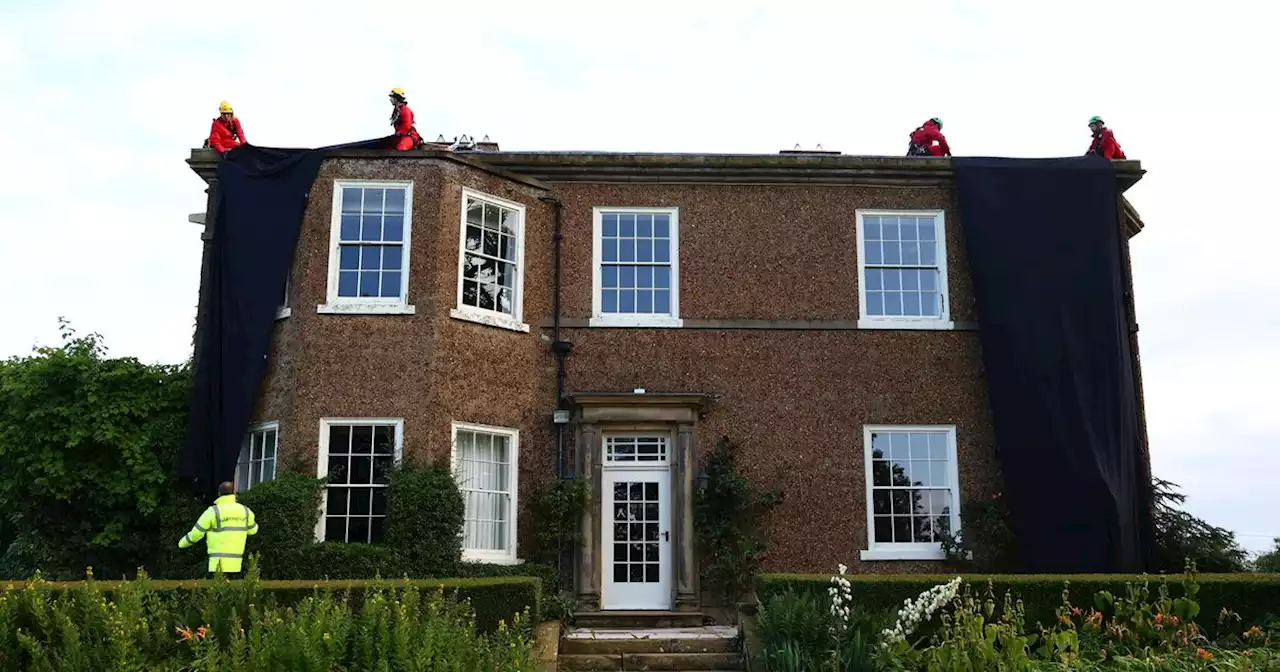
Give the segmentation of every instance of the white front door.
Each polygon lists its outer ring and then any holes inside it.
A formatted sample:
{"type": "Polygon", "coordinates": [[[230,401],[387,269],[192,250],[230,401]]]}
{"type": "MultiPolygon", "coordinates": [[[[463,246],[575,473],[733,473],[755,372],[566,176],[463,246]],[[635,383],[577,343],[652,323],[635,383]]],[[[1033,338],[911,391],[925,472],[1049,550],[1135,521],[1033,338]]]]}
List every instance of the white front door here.
{"type": "Polygon", "coordinates": [[[636,466],[610,467],[607,460],[602,472],[602,555],[603,559],[601,608],[605,610],[669,610],[671,606],[672,568],[670,509],[671,495],[669,467],[636,466]]]}

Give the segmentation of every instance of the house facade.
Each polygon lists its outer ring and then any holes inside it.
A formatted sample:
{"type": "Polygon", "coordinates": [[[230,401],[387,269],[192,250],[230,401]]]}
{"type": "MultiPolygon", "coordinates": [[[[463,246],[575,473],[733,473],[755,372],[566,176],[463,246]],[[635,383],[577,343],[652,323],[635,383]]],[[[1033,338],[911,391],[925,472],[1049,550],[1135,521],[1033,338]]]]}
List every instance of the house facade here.
{"type": "MultiPolygon", "coordinates": [[[[949,160],[846,156],[837,154],[711,155],[500,152],[336,152],[326,159],[312,188],[268,355],[269,366],[237,470],[237,485],[246,489],[287,469],[330,476],[317,540],[375,544],[381,538],[386,467],[409,456],[450,460],[465,496],[464,557],[481,562],[517,563],[537,521],[523,514],[523,497],[561,473],[589,480],[592,495],[575,564],[575,591],[586,610],[698,609],[699,589],[692,504],[702,457],[724,435],[739,445],[742,468],[755,483],[783,491],[783,501],[767,519],[766,571],[826,572],[842,562],[856,572],[935,571],[943,558],[938,533],[960,528],[964,501],[999,493],[1001,481],[978,335],[978,323],[949,160]]],[[[216,190],[213,153],[197,149],[188,162],[216,190]]],[[[1142,175],[1137,162],[1115,163],[1124,188],[1142,175]]],[[[1126,238],[1142,228],[1137,215],[1124,203],[1126,238]]]]}

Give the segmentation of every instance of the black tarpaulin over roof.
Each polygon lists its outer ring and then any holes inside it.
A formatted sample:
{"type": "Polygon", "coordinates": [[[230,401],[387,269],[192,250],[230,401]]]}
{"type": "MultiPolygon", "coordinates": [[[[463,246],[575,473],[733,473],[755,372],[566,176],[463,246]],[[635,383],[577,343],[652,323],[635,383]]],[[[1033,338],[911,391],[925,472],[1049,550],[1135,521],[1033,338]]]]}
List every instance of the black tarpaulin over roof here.
{"type": "Polygon", "coordinates": [[[1097,157],[1058,159],[956,158],[954,162],[960,214],[977,302],[984,362],[1011,523],[1019,542],[1025,572],[1134,572],[1148,569],[1152,535],[1149,491],[1132,359],[1116,178],[1111,162],[1097,157]]]}
{"type": "Polygon", "coordinates": [[[277,309],[282,299],[310,189],[327,153],[338,150],[386,148],[394,138],[383,138],[315,149],[282,149],[251,146],[239,146],[217,161],[217,187],[208,275],[199,299],[205,309],[197,326],[199,354],[186,440],[179,462],[179,475],[193,482],[202,493],[213,494],[219,482],[233,480],[235,466],[266,367],[267,351],[277,309]]]}

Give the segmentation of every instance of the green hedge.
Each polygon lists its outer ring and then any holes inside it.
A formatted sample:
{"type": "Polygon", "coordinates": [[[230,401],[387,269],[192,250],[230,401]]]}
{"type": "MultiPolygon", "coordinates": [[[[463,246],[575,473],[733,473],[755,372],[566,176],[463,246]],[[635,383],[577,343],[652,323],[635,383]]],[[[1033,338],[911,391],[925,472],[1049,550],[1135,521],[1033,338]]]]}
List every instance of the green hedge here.
{"type": "MultiPolygon", "coordinates": [[[[1064,584],[1069,583],[1069,593],[1072,603],[1083,608],[1094,607],[1093,593],[1106,590],[1117,596],[1126,594],[1126,582],[1137,584],[1148,579],[1153,596],[1161,582],[1168,583],[1171,598],[1182,596],[1181,575],[979,575],[961,574],[964,580],[984,590],[989,579],[993,583],[998,603],[1007,589],[1024,601],[1028,622],[1049,623],[1054,619],[1054,610],[1061,605],[1064,584]]],[[[1260,623],[1268,617],[1280,614],[1280,574],[1199,574],[1195,577],[1199,585],[1200,625],[1212,633],[1220,610],[1225,607],[1239,614],[1245,623],[1260,623]]],[[[934,586],[952,580],[956,575],[849,575],[845,577],[851,582],[854,603],[872,609],[897,610],[907,600],[934,586]]],[[[770,597],[790,590],[815,596],[823,603],[829,599],[830,575],[764,574],[757,577],[755,584],[758,601],[763,602],[770,597]]]]}
{"type": "MultiPolygon", "coordinates": [[[[269,603],[281,606],[295,604],[305,598],[322,592],[345,597],[353,606],[358,607],[366,590],[414,587],[421,591],[438,589],[460,601],[469,600],[476,617],[477,628],[484,632],[494,631],[501,620],[511,624],[514,615],[528,608],[534,623],[540,622],[541,606],[541,579],[526,577],[513,577],[428,579],[348,580],[309,581],[305,580],[277,581],[260,581],[252,587],[241,581],[195,580],[155,580],[149,582],[149,587],[158,593],[191,598],[190,608],[198,612],[204,606],[193,603],[207,598],[201,596],[222,586],[225,591],[251,590],[264,596],[269,603]]],[[[0,584],[0,595],[8,591],[20,591],[29,587],[50,592],[83,591],[88,585],[86,581],[49,582],[45,581],[13,581],[0,584]]],[[[108,595],[119,589],[125,582],[95,581],[96,588],[108,595]]]]}

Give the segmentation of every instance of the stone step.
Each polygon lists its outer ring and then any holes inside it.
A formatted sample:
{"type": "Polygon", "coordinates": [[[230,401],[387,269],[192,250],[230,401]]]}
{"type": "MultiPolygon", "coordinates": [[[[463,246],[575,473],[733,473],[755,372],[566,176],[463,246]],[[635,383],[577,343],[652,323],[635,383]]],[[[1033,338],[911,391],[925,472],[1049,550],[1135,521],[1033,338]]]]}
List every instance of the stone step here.
{"type": "Polygon", "coordinates": [[[739,650],[738,629],[731,626],[705,626],[694,628],[623,629],[604,629],[572,628],[563,635],[559,651],[564,654],[597,654],[682,653],[731,653],[739,650]]]}
{"type": "Polygon", "coordinates": [[[642,654],[618,654],[604,655],[588,654],[560,655],[557,660],[557,670],[567,672],[651,671],[708,672],[727,672],[745,669],[741,653],[646,653],[642,654]]]}
{"type": "Polygon", "coordinates": [[[600,611],[598,612],[579,612],[574,615],[576,625],[587,628],[629,628],[638,629],[661,628],[701,627],[705,618],[703,612],[645,611],[600,611]]]}

